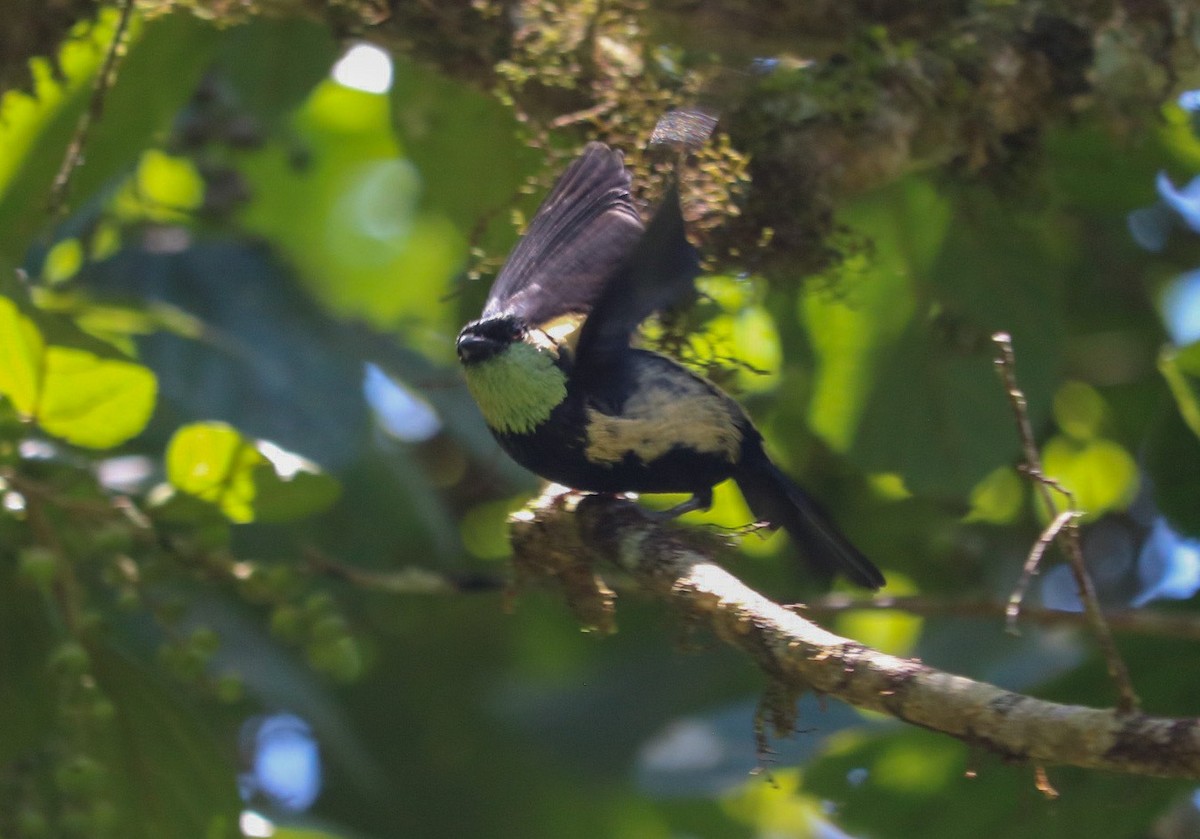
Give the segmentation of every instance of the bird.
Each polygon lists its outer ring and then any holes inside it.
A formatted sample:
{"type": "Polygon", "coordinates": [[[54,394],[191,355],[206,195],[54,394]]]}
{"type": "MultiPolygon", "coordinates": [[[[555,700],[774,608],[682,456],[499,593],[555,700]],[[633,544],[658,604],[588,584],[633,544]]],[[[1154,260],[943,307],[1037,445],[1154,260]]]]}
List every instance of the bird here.
{"type": "Polygon", "coordinates": [[[591,142],[557,180],[494,281],[480,317],[464,325],[455,344],[468,389],[499,446],[519,464],[539,476],[572,489],[594,493],[691,494],[689,499],[666,512],[670,516],[711,507],[714,486],[732,477],[758,521],[788,533],[821,578],[840,573],[859,586],[879,590],[886,582],[881,572],[842,533],[813,498],[769,458],[762,437],[743,408],[716,385],[666,355],[633,345],[640,323],[694,294],[694,280],[700,273],[699,255],[687,238],[677,186],[673,182],[650,222],[644,226],[631,194],[631,178],[621,153],[600,142],[591,142]]]}

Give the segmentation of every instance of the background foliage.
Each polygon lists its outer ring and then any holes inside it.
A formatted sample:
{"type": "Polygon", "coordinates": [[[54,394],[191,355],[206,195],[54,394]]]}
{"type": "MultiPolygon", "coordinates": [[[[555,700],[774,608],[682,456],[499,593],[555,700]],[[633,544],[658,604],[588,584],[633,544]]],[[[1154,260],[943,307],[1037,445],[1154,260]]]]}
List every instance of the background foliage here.
{"type": "MultiPolygon", "coordinates": [[[[747,663],[634,596],[622,597],[616,636],[584,636],[552,594],[504,595],[505,519],[537,485],[498,453],[462,386],[452,356],[457,327],[478,313],[489,280],[546,186],[581,139],[599,135],[622,146],[650,193],[659,178],[644,153],[649,130],[666,107],[722,98],[730,126],[689,169],[690,207],[712,263],[687,341],[668,328],[664,340],[740,395],[789,469],[803,478],[890,578],[888,593],[1002,600],[1046,517],[1017,473],[1018,440],[991,362],[990,333],[1010,330],[1046,464],[1086,511],[1088,555],[1107,605],[1188,610],[1200,579],[1200,412],[1193,288],[1200,282],[1200,153],[1197,61],[1200,26],[1148,59],[1113,30],[1010,4],[978,4],[960,32],[1010,24],[1052,67],[974,103],[960,87],[999,72],[987,38],[967,44],[902,16],[781,44],[747,22],[720,54],[710,42],[726,23],[710,4],[689,35],[672,28],[673,6],[447,5],[437,27],[372,30],[394,53],[350,51],[346,20],[370,23],[370,7],[346,4],[323,22],[288,13],[207,20],[214,8],[141,10],[130,17],[124,57],[98,111],[91,93],[120,20],[119,9],[83,7],[3,51],[0,137],[0,836],[594,836],[598,837],[1176,835],[1194,816],[1185,784],[1051,769],[1057,800],[1034,789],[1033,773],[931,735],[802,698],[800,732],[759,756],[752,733],[762,678],[747,663]],[[953,140],[901,125],[898,88],[927,83],[920,116],[961,130],[953,140]],[[94,117],[64,204],[51,188],[82,114],[94,117]],[[1045,88],[1060,98],[1023,102],[1012,94],[1045,88]],[[883,156],[881,143],[905,134],[906,152],[883,156]]],[[[834,618],[838,631],[939,667],[1062,701],[1108,706],[1113,694],[1087,636],[1061,629],[1006,635],[997,619],[938,616],[849,612],[834,618]]],[[[1131,636],[1121,640],[1147,711],[1196,714],[1193,643],[1131,636]]],[[[784,539],[746,537],[728,565],[783,602],[813,593],[784,539]]],[[[737,528],[750,517],[735,491],[722,487],[707,523],[737,528]]],[[[1046,605],[1078,608],[1066,576],[1052,567],[1037,590],[1046,605]]]]}

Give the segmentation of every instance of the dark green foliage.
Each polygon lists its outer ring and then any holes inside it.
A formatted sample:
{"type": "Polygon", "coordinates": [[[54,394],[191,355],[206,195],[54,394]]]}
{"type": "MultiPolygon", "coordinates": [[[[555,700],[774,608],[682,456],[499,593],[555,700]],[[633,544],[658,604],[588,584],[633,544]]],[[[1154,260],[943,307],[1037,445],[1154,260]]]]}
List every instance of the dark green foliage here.
{"type": "MultiPolygon", "coordinates": [[[[0,146],[0,837],[238,837],[239,726],[252,715],[288,709],[310,723],[321,746],[326,786],[312,814],[271,813],[282,837],[393,836],[635,837],[804,835],[816,819],[863,837],[1144,836],[1189,785],[1047,767],[1057,801],[1037,791],[1032,767],[1007,765],[949,739],[803,698],[798,733],[773,756],[757,754],[754,714],[766,678],[719,642],[621,588],[615,637],[581,635],[558,597],[535,591],[502,598],[504,519],[535,487],[494,445],[453,364],[455,329],[479,311],[491,273],[532,211],[575,140],[634,138],[645,115],[690,95],[697,56],[676,44],[642,51],[614,38],[637,21],[622,3],[588,22],[529,4],[470,30],[488,48],[523,22],[533,26],[511,64],[481,75],[552,110],[596,95],[608,108],[556,130],[396,49],[395,83],[385,96],[340,88],[327,79],[343,34],[286,14],[233,26],[170,10],[133,20],[127,55],[93,125],[62,209],[46,201],[112,31],[113,9],[59,57],[31,95],[5,92],[0,146]],[[420,406],[383,423],[363,389],[365,363],[374,363],[420,406]],[[520,79],[534,59],[550,68],[520,79]]],[[[1089,112],[1009,136],[980,100],[980,150],[943,144],[938,113],[966,107],[979,88],[949,67],[991,74],[996,43],[945,34],[940,4],[936,38],[954,42],[940,64],[921,38],[921,13],[893,32],[881,23],[809,66],[786,55],[742,112],[743,138],[807,135],[786,154],[756,158],[749,211],[767,194],[775,236],[731,226],[741,250],[706,281],[690,342],[668,323],[666,343],[737,391],[782,467],[803,479],[900,593],[1002,601],[1046,518],[1014,469],[1022,456],[1008,401],[992,368],[992,332],[1011,331],[1037,443],[1095,520],[1115,522],[1131,557],[1158,512],[1184,536],[1200,536],[1200,373],[1196,345],[1165,348],[1161,288],[1200,263],[1200,237],[1177,217],[1159,254],[1138,249],[1125,216],[1154,203],[1159,169],[1181,189],[1200,169],[1193,117],[1162,101],[1142,46],[1046,14],[1023,21],[1021,5],[983,4],[1006,27],[974,30],[998,39],[1016,27],[1050,87],[1074,97],[1084,80],[1115,85],[1108,103],[1139,102],[1132,113],[1089,112]],[[812,168],[773,172],[815,139],[919,106],[926,77],[942,92],[894,169],[854,169],[836,183],[879,190],[791,194],[812,168]],[[778,367],[760,377],[725,358],[778,367]],[[754,264],[771,265],[771,278],[738,276],[754,264]]],[[[948,670],[1063,702],[1111,706],[1113,690],[1086,634],[1058,629],[1007,636],[999,619],[858,613],[831,619],[834,630],[948,670]]],[[[1121,636],[1146,711],[1197,714],[1193,642],[1121,636]]],[[[806,584],[779,541],[747,536],[719,560],[779,601],[795,600],[806,584]]],[[[732,529],[753,517],[726,486],[708,522],[732,529]]],[[[450,3],[440,26],[391,35],[429,47],[467,13],[450,3]]],[[[821,157],[824,176],[856,158],[850,141],[821,157]]],[[[684,169],[685,211],[690,181],[729,179],[727,168],[684,169]]],[[[872,122],[869,149],[893,149],[891,122],[872,122]]],[[[1136,565],[1121,580],[1126,601],[1148,588],[1136,565]]],[[[1156,608],[1195,616],[1194,599],[1156,608]]],[[[0,77],[23,78],[6,54],[0,77]]],[[[49,29],[29,43],[49,52],[49,29]]]]}

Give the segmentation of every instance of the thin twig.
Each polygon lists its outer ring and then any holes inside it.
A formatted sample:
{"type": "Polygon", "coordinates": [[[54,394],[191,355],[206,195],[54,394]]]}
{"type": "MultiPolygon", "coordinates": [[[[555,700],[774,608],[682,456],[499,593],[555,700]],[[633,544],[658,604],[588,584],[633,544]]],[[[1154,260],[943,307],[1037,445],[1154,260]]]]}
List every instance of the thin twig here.
{"type": "MultiPolygon", "coordinates": [[[[1007,617],[1007,602],[992,600],[961,600],[922,595],[900,596],[875,596],[871,599],[845,594],[831,594],[813,601],[788,607],[794,611],[811,616],[830,616],[847,612],[893,610],[920,617],[964,618],[990,620],[1007,617]]],[[[1117,633],[1200,642],[1200,616],[1140,609],[1106,612],[1105,617],[1111,629],[1117,633]]],[[[1024,606],[1019,613],[1019,622],[1049,628],[1084,628],[1088,627],[1086,615],[1081,612],[1024,606]]]]}
{"type": "Polygon", "coordinates": [[[613,110],[619,104],[614,100],[601,102],[588,108],[559,116],[550,122],[549,127],[556,130],[572,125],[594,119],[613,110]]]}
{"type": "MultiPolygon", "coordinates": [[[[1075,514],[1074,500],[1066,489],[1044,475],[1028,411],[1028,403],[1016,380],[1015,359],[1011,336],[1004,332],[997,332],[991,337],[999,350],[995,362],[1013,410],[1024,453],[1024,472],[1034,483],[1048,511],[1058,516],[1058,508],[1051,490],[1058,491],[1066,497],[1071,520],[1059,525],[1056,532],[1056,540],[1068,560],[1087,619],[1106,662],[1107,669],[1118,691],[1117,708],[1123,712],[1132,712],[1140,706],[1140,701],[1134,689],[1126,666],[1117,649],[1110,629],[1100,608],[1093,584],[1085,566],[1075,514]]],[[[1045,549],[1040,540],[1032,549],[1025,573],[1035,573],[1037,563],[1045,549]]],[[[1020,600],[1015,590],[1018,607],[1020,600]]]]}
{"type": "Polygon", "coordinates": [[[1020,579],[1009,598],[1006,610],[1006,628],[1012,634],[1018,634],[1017,622],[1027,590],[1039,568],[1041,559],[1051,543],[1055,540],[1064,527],[1073,522],[1080,514],[1072,510],[1067,510],[1056,516],[1035,543],[1028,556],[1020,579]]]}
{"type": "Polygon", "coordinates": [[[501,591],[507,582],[498,575],[447,573],[417,566],[385,571],[378,571],[356,568],[336,562],[314,548],[306,548],[304,552],[308,568],[313,573],[342,580],[360,589],[398,595],[434,595],[501,591]]]}
{"type": "Polygon", "coordinates": [[[134,7],[134,0],[124,0],[120,6],[120,15],[104,60],[94,82],[91,96],[87,109],[81,114],[51,187],[48,209],[54,217],[65,215],[71,178],[83,159],[83,153],[92,125],[102,117],[105,99],[115,80],[115,73],[122,54],[129,23],[134,7]]]}

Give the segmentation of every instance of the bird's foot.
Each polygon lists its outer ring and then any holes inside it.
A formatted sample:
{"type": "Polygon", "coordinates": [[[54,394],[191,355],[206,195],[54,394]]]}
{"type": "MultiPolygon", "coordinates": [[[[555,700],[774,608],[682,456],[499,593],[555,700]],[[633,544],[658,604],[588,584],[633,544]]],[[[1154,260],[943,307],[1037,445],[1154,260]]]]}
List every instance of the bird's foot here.
{"type": "Polygon", "coordinates": [[[713,495],[711,489],[706,491],[694,493],[690,499],[665,510],[659,511],[646,511],[651,518],[661,521],[667,521],[672,520],[690,512],[705,511],[711,508],[713,501],[713,495]]]}

